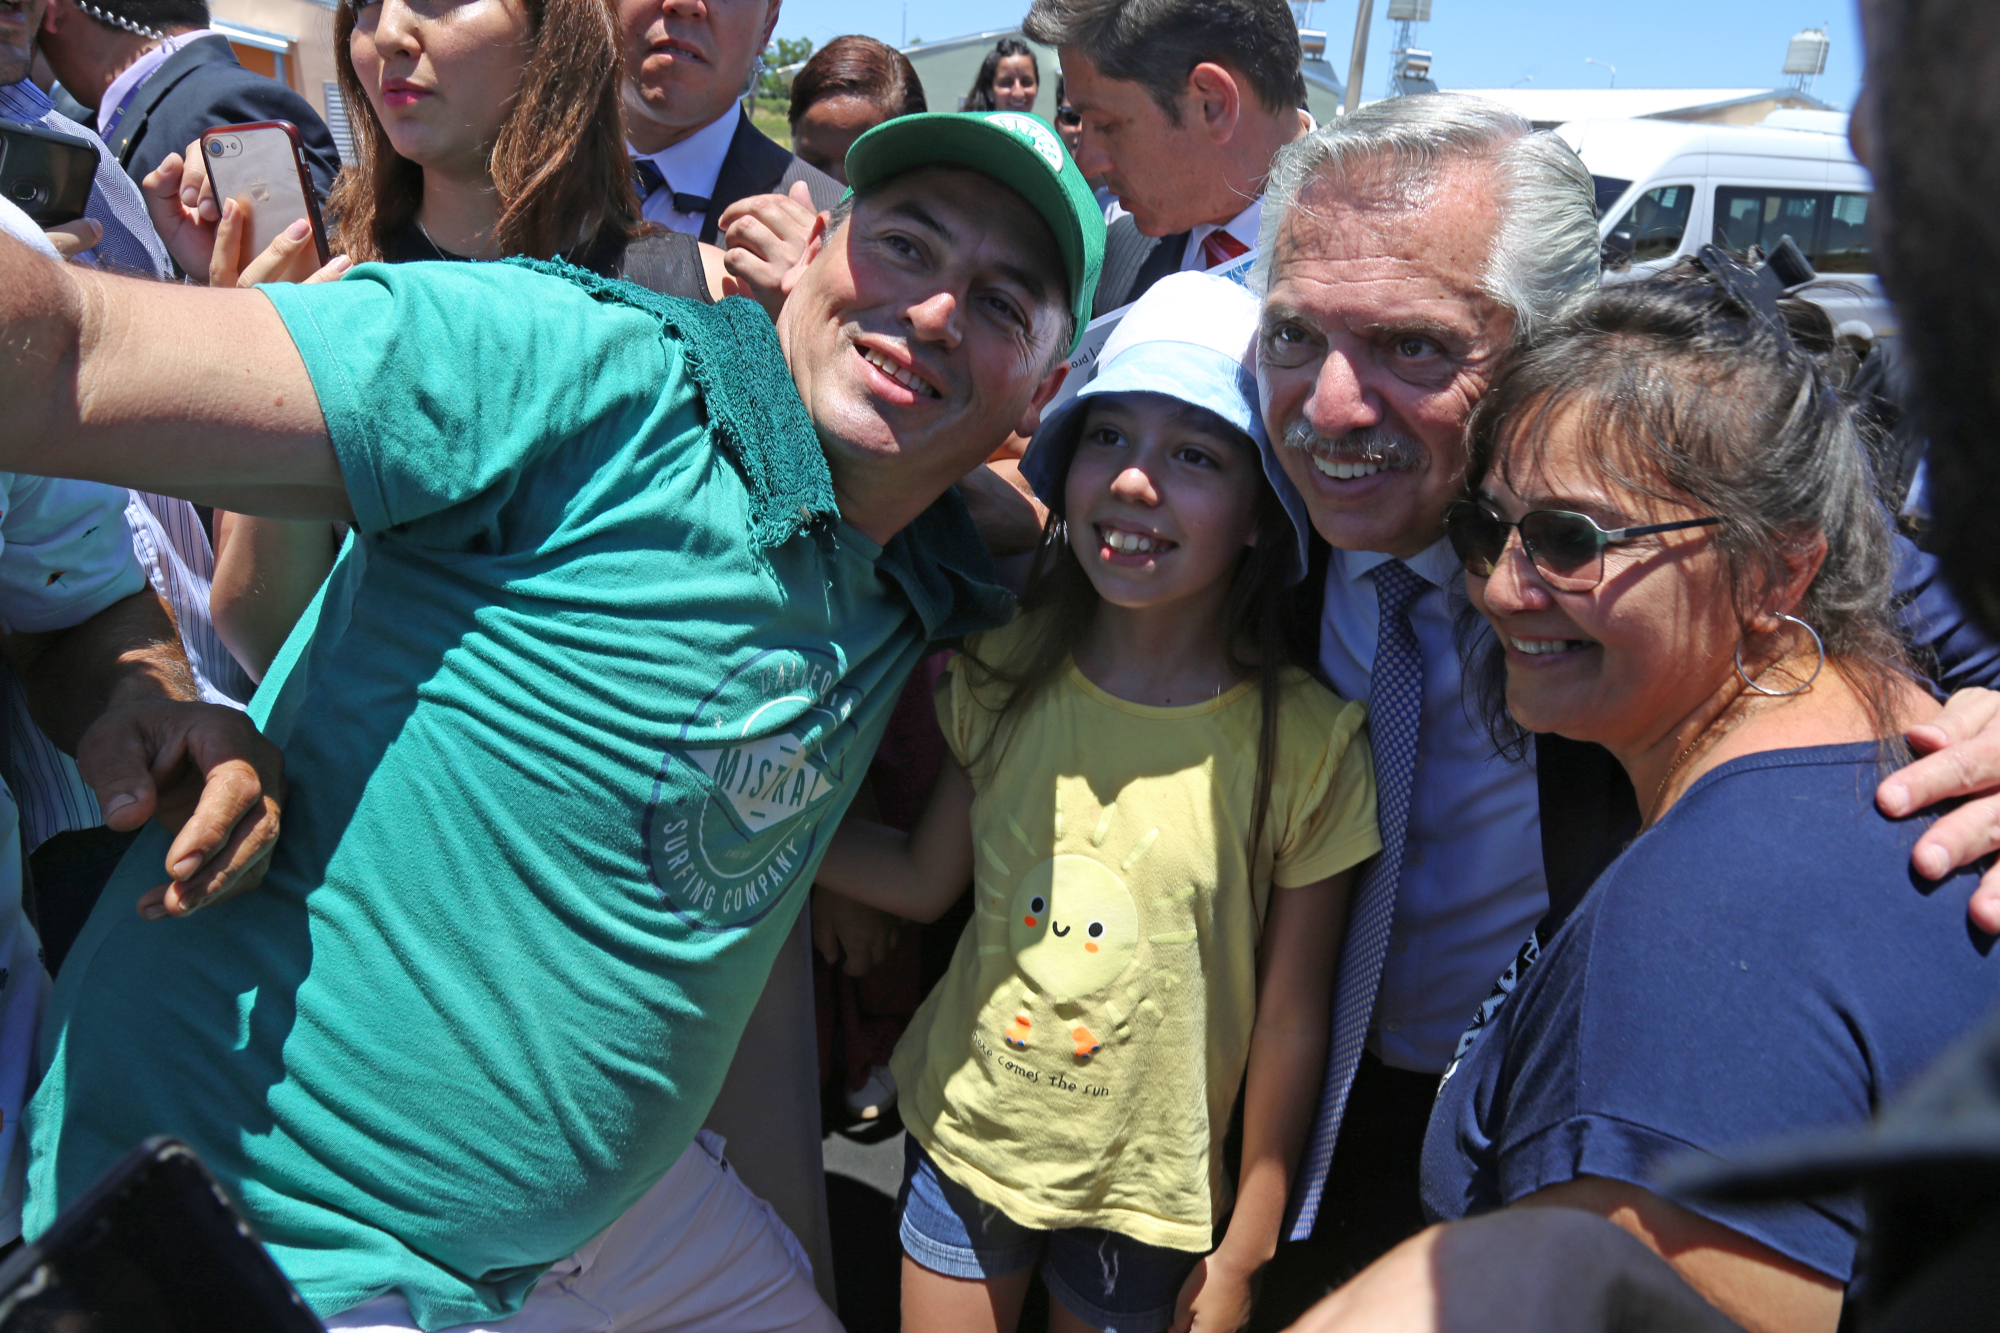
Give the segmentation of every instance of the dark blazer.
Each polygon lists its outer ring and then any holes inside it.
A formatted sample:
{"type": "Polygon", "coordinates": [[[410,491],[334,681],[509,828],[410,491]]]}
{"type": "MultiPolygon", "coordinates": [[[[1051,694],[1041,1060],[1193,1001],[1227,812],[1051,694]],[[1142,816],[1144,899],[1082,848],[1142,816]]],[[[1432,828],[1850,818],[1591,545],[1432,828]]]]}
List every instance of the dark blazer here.
{"type": "Polygon", "coordinates": [[[836,206],[845,189],[831,177],[808,164],[755,128],[747,112],[739,106],[739,122],[716,182],[698,240],[711,244],[721,244],[718,218],[732,204],[744,198],[763,194],[788,193],[795,182],[805,180],[815,208],[823,212],[836,206]]]}
{"type": "MultiPolygon", "coordinates": [[[[1605,867],[1639,832],[1639,801],[1622,767],[1603,747],[1550,735],[1533,737],[1545,873],[1551,908],[1537,932],[1546,941],[1605,867]]],[[[1940,579],[1937,560],[1898,535],[1895,539],[1897,562],[1894,597],[1905,638],[1937,690],[1947,692],[1967,686],[2000,687],[2000,647],[1983,635],[1940,579]]],[[[1295,648],[1318,671],[1318,628],[1323,612],[1329,548],[1317,535],[1312,539],[1308,575],[1298,588],[1293,626],[1295,648]]]]}
{"type": "Polygon", "coordinates": [[[1159,280],[1178,271],[1190,232],[1184,232],[1157,238],[1140,234],[1132,215],[1119,216],[1107,231],[1105,256],[1092,314],[1095,318],[1135,301],[1159,280]]]}
{"type": "Polygon", "coordinates": [[[205,130],[218,126],[272,120],[290,120],[298,129],[315,187],[323,203],[341,163],[326,123],[303,98],[284,85],[242,68],[224,36],[203,37],[171,55],[134,93],[107,144],[134,182],[140,181],[169,154],[181,152],[205,130]]]}

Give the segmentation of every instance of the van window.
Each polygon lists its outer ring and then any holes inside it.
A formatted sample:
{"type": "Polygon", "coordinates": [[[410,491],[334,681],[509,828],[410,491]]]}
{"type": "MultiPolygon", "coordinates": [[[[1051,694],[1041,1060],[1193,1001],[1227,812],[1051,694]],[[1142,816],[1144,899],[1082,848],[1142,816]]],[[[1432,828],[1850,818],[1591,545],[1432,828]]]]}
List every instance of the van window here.
{"type": "Polygon", "coordinates": [[[1873,272],[1865,225],[1870,198],[1868,194],[1722,185],[1716,192],[1714,241],[1719,247],[1740,253],[1755,245],[1767,252],[1788,234],[1821,273],[1873,272]]]}
{"type": "Polygon", "coordinates": [[[1611,206],[1617,202],[1631,185],[1631,180],[1600,176],[1593,176],[1596,216],[1600,220],[1611,206]]]}
{"type": "Polygon", "coordinates": [[[1635,262],[1668,258],[1677,253],[1686,230],[1695,192],[1691,184],[1658,187],[1640,196],[1607,236],[1606,251],[1635,262]]]}
{"type": "Polygon", "coordinates": [[[1819,251],[1812,258],[1816,268],[1822,273],[1873,273],[1875,265],[1870,252],[1866,222],[1870,195],[1858,193],[1835,193],[1832,198],[1819,251]]]}

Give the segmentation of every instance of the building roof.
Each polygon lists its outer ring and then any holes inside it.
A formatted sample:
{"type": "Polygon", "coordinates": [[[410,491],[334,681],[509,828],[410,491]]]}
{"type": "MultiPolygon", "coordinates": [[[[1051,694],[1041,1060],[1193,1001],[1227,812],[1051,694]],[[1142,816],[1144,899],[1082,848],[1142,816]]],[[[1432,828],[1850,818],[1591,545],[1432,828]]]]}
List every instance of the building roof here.
{"type": "Polygon", "coordinates": [[[1456,89],[1448,90],[1490,99],[1506,106],[1536,124],[1556,124],[1579,119],[1626,119],[1650,117],[1695,118],[1698,114],[1719,112],[1732,105],[1770,99],[1791,106],[1830,111],[1834,108],[1792,87],[1776,88],[1717,88],[1695,89],[1621,88],[1546,88],[1456,89]]]}

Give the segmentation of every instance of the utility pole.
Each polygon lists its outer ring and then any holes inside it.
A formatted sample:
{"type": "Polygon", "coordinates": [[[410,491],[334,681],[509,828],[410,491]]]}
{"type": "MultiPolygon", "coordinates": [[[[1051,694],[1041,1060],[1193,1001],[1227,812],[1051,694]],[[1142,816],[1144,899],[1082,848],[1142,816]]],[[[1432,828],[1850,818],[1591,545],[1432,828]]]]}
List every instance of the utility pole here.
{"type": "Polygon", "coordinates": [[[1365,71],[1366,57],[1374,0],[1358,0],[1357,16],[1349,77],[1343,100],[1343,114],[1351,112],[1358,108],[1365,71]]]}

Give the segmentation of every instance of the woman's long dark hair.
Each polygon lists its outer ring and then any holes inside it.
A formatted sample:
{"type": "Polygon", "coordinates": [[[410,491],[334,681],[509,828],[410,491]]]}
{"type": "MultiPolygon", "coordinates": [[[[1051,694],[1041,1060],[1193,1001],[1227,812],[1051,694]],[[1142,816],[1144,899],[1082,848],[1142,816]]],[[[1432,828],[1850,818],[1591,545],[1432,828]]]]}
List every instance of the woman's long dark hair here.
{"type": "MultiPolygon", "coordinates": [[[[1238,561],[1224,605],[1221,633],[1231,669],[1258,682],[1261,713],[1249,859],[1255,863],[1268,813],[1279,742],[1278,725],[1284,670],[1302,662],[1291,628],[1291,591],[1286,579],[1297,543],[1291,521],[1273,489],[1262,477],[1258,445],[1246,435],[1218,422],[1217,430],[1228,434],[1260,474],[1253,516],[1257,540],[1238,561]]],[[[1088,629],[1101,601],[1070,545],[1067,525],[1059,503],[1052,506],[1033,560],[1020,606],[1023,620],[1033,617],[1032,636],[1005,669],[967,651],[968,682],[986,698],[997,718],[986,743],[968,759],[969,770],[998,762],[1012,730],[1008,724],[1066,670],[1072,650],[1088,629]]]]}
{"type": "Polygon", "coordinates": [[[1001,39],[983,60],[965,104],[965,111],[993,111],[997,109],[993,89],[999,65],[1002,59],[1012,56],[1027,56],[1035,71],[1038,88],[1040,82],[1038,62],[1031,47],[1019,38],[1008,37],[1001,39]]]}
{"type": "MultiPolygon", "coordinates": [[[[618,251],[643,226],[623,136],[620,91],[622,61],[615,15],[609,0],[524,0],[530,21],[531,52],[488,165],[502,205],[492,238],[501,255],[584,257],[618,251]]],[[[334,15],[334,50],[340,87],[353,129],[353,160],[344,166],[328,200],[340,250],[360,263],[382,258],[384,238],[414,222],[422,202],[423,168],[395,151],[354,69],[350,46],[357,15],[357,0],[342,0],[334,15]]]]}
{"type": "MultiPolygon", "coordinates": [[[[1824,309],[1801,299],[1779,301],[1779,323],[1739,302],[1721,283],[1690,263],[1657,278],[1605,287],[1565,325],[1508,364],[1479,405],[1469,425],[1469,492],[1494,468],[1510,479],[1532,475],[1545,455],[1547,437],[1558,419],[1593,447],[1585,463],[1619,489],[1690,506],[1723,522],[1707,530],[1724,560],[1730,595],[1747,639],[1765,593],[1787,578],[1787,557],[1819,536],[1827,543],[1824,561],[1794,612],[1818,631],[1826,661],[1856,688],[1885,744],[1895,744],[1894,687],[1912,671],[1892,610],[1893,558],[1889,528],[1852,408],[1842,391],[1849,367],[1824,309]]],[[[1505,709],[1505,667],[1495,643],[1467,680],[1503,751],[1519,753],[1526,740],[1505,709]]]]}

